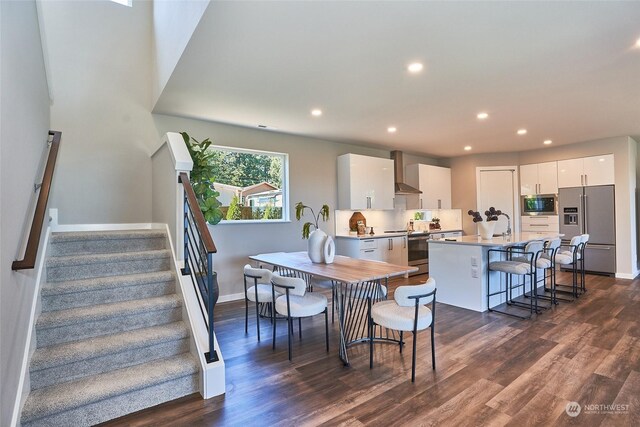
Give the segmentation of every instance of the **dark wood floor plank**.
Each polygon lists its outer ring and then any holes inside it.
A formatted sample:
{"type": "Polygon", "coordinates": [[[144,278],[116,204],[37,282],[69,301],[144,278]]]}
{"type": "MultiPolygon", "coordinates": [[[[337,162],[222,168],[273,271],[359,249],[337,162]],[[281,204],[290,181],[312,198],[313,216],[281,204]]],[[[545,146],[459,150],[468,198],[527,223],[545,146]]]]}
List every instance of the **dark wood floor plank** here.
{"type": "Polygon", "coordinates": [[[613,410],[605,416],[601,424],[604,427],[609,427],[625,425],[626,426],[640,426],[640,372],[636,371],[631,371],[615,399],[613,403],[620,406],[611,409],[613,410]]]}
{"type": "Polygon", "coordinates": [[[632,370],[640,371],[640,338],[624,335],[613,349],[609,353],[596,370],[595,373],[606,376],[613,379],[624,381],[632,370]]]}
{"type": "Polygon", "coordinates": [[[576,402],[581,405],[581,411],[576,417],[571,417],[566,413],[561,414],[556,421],[555,425],[599,426],[606,416],[600,409],[591,409],[590,405],[608,405],[612,404],[621,388],[623,383],[619,381],[595,374],[592,374],[584,383],[582,387],[576,394],[572,401],[576,402]]]}
{"type": "Polygon", "coordinates": [[[565,410],[568,401],[554,394],[541,391],[532,399],[528,402],[512,417],[507,426],[513,427],[534,426],[547,426],[552,424],[565,410]]]}

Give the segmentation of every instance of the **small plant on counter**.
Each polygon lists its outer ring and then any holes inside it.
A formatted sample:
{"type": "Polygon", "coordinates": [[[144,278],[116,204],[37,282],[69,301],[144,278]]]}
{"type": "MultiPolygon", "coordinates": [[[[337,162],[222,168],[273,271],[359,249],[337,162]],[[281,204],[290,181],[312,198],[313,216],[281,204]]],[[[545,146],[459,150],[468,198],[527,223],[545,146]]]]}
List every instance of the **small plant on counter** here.
{"type": "Polygon", "coordinates": [[[310,210],[312,215],[314,219],[314,222],[307,222],[303,224],[302,235],[303,239],[308,239],[311,231],[311,226],[315,227],[316,230],[319,229],[319,221],[321,217],[323,221],[327,221],[329,218],[329,207],[327,204],[323,204],[317,215],[315,213],[311,207],[305,205],[301,202],[299,202],[295,205],[296,215],[296,219],[299,221],[304,214],[305,209],[310,210]]]}
{"type": "MultiPolygon", "coordinates": [[[[501,210],[497,210],[493,207],[490,207],[489,210],[485,211],[486,219],[487,222],[492,221],[496,221],[498,220],[498,216],[502,214],[501,210]]],[[[484,221],[483,220],[481,214],[477,211],[470,210],[469,209],[468,214],[473,217],[473,222],[475,223],[484,221]]]]}

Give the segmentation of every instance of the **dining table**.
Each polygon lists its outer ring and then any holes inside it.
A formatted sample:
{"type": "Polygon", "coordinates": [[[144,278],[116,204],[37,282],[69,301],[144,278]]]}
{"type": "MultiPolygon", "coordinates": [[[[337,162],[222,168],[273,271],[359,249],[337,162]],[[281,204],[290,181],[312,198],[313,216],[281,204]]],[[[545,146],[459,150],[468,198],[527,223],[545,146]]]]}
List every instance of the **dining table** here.
{"type": "MultiPolygon", "coordinates": [[[[330,280],[335,291],[333,304],[337,307],[340,339],[339,356],[345,366],[349,366],[349,361],[347,349],[354,344],[366,342],[369,338],[368,317],[368,309],[369,299],[373,303],[385,299],[389,278],[401,276],[417,271],[417,267],[398,265],[380,261],[353,258],[345,256],[336,255],[333,262],[329,264],[312,262],[306,252],[283,252],[267,253],[249,256],[251,260],[261,265],[267,264],[280,273],[305,279],[310,286],[313,279],[320,280],[330,280]]],[[[398,342],[388,338],[388,333],[379,329],[373,340],[398,342]]]]}

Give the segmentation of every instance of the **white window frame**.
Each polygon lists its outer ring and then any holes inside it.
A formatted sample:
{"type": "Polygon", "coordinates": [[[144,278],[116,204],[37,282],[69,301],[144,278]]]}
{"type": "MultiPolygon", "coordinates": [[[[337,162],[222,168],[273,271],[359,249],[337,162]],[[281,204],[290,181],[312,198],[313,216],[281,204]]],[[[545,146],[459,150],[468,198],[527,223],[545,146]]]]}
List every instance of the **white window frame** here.
{"type": "Polygon", "coordinates": [[[278,156],[283,158],[282,172],[283,192],[282,219],[265,219],[230,220],[222,219],[218,225],[235,224],[255,224],[284,223],[291,222],[290,214],[289,178],[289,154],[280,152],[243,148],[215,145],[210,145],[207,150],[216,150],[242,153],[259,155],[278,156]]]}

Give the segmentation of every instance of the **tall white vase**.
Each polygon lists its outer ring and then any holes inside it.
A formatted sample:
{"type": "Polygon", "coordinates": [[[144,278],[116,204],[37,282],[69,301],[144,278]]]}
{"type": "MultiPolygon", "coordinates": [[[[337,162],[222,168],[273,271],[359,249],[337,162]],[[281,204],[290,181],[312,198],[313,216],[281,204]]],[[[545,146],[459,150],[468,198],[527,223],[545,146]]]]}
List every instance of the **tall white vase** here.
{"type": "Polygon", "coordinates": [[[497,221],[483,221],[477,223],[480,236],[483,240],[488,240],[492,239],[497,221]]]}
{"type": "Polygon", "coordinates": [[[324,246],[327,235],[326,233],[319,229],[317,229],[310,233],[308,241],[308,255],[310,259],[313,263],[324,263],[324,246]]]}

